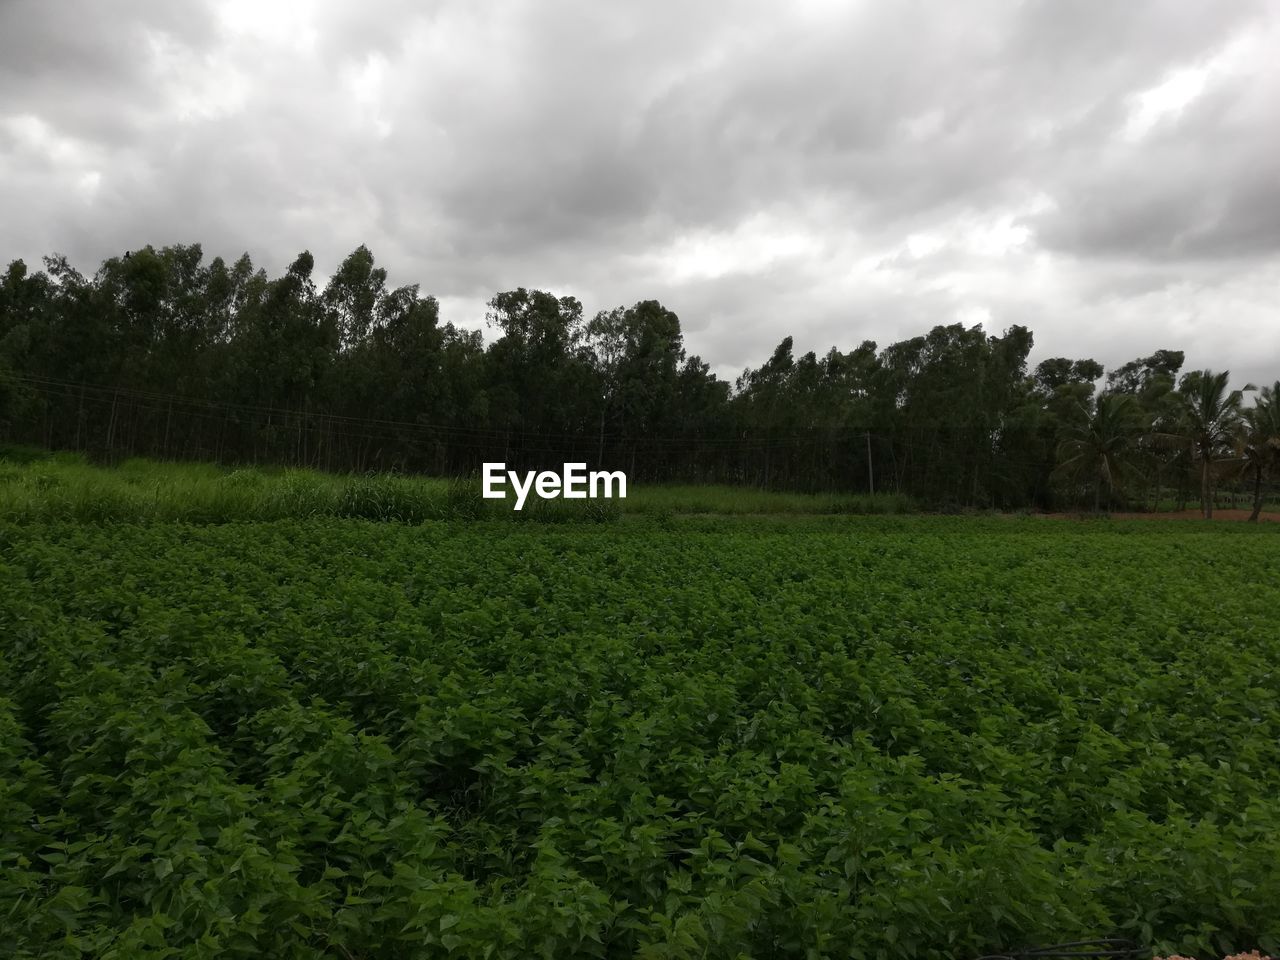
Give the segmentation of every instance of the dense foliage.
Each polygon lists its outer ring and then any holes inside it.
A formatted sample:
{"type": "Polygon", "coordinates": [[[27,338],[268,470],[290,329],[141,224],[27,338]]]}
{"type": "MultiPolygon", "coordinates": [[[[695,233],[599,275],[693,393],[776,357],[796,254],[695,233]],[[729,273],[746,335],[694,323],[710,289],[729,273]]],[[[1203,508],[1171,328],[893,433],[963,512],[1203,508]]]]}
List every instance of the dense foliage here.
{"type": "Polygon", "coordinates": [[[7,954],[22,957],[958,957],[1021,943],[1118,933],[1184,953],[1280,948],[1280,583],[1273,577],[1274,528],[931,518],[809,520],[666,519],[568,527],[487,523],[389,524],[325,518],[248,525],[0,523],[0,907],[7,954]]]}
{"type": "Polygon", "coordinates": [[[1253,482],[1259,495],[1280,476],[1280,419],[1255,418],[1252,444],[1242,442],[1239,399],[1226,390],[1206,409],[1200,373],[1182,374],[1183,353],[1163,349],[1111,371],[1103,389],[1136,398],[1121,433],[1159,432],[1180,438],[1177,446],[1144,446],[1123,483],[1077,449],[1070,471],[1055,470],[1060,445],[1090,435],[1101,365],[1090,359],[1051,358],[1028,371],[1032,332],[1016,324],[998,336],[954,323],[884,347],[871,341],[798,356],[788,335],[761,365],[728,384],[700,358],[686,353],[679,317],[652,299],[587,317],[579,300],[524,288],[495,294],[488,307],[492,340],[440,321],[437,301],[414,286],[394,288],[363,245],[347,257],[320,290],[306,251],[274,280],[244,256],[231,265],[191,245],[129,251],[84,277],[63,257],[49,257],[36,273],[16,260],[0,278],[0,439],[118,459],[129,456],[319,467],[334,471],[386,469],[460,476],[489,459],[523,470],[576,461],[627,471],[632,480],[734,483],[809,491],[893,492],[937,506],[1010,507],[1193,497],[1222,482],[1253,482]]]}

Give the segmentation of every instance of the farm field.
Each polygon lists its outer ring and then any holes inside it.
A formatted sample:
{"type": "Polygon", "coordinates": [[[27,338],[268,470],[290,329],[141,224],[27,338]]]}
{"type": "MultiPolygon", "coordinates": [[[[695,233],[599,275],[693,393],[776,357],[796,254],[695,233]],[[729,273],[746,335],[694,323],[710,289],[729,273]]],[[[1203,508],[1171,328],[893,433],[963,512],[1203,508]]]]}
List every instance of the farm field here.
{"type": "Polygon", "coordinates": [[[0,904],[6,954],[18,957],[967,957],[1018,945],[1116,934],[1188,956],[1280,949],[1280,548],[1274,526],[924,517],[635,517],[621,523],[377,522],[328,516],[214,524],[27,519],[0,519],[0,904]]]}

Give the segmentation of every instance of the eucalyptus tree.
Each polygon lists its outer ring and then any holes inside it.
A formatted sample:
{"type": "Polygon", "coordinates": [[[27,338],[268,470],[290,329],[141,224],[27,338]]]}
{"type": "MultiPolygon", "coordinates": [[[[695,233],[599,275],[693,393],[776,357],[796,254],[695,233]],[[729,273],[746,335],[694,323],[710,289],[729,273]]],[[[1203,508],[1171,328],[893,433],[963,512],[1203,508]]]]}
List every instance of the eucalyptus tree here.
{"type": "Polygon", "coordinates": [[[581,445],[595,424],[594,407],[587,398],[598,392],[591,380],[596,376],[589,360],[582,304],[575,298],[522,288],[497,294],[488,303],[487,323],[502,333],[486,350],[492,419],[491,427],[502,433],[503,460],[527,466],[545,466],[581,456],[581,445]]]}
{"type": "Polygon", "coordinates": [[[1108,503],[1112,494],[1127,478],[1140,472],[1141,442],[1146,433],[1148,424],[1145,416],[1133,393],[1100,393],[1090,404],[1079,404],[1080,420],[1066,429],[1066,438],[1059,444],[1057,473],[1061,476],[1090,482],[1093,486],[1095,514],[1100,512],[1101,493],[1105,487],[1108,503]]]}
{"type": "Polygon", "coordinates": [[[1201,508],[1205,519],[1211,519],[1213,507],[1213,465],[1231,454],[1242,417],[1243,390],[1228,390],[1229,371],[1213,372],[1208,369],[1186,373],[1179,386],[1181,401],[1181,435],[1190,448],[1193,458],[1199,463],[1201,508]]]}
{"type": "Polygon", "coordinates": [[[1013,325],[999,337],[986,334],[981,326],[936,326],[926,335],[890,345],[882,352],[876,386],[886,427],[902,450],[901,464],[895,463],[895,472],[908,481],[902,486],[925,499],[958,505],[990,502],[995,464],[1005,446],[1014,439],[1011,423],[1027,399],[1026,359],[1032,347],[1032,334],[1024,327],[1013,325]]]}
{"type": "Polygon", "coordinates": [[[25,261],[15,260],[0,277],[0,428],[28,414],[33,398],[29,389],[16,376],[21,369],[28,368],[47,332],[53,288],[47,276],[42,271],[29,276],[25,261]]]}
{"type": "MultiPolygon", "coordinates": [[[[599,313],[586,325],[584,343],[596,374],[598,403],[597,462],[604,463],[606,427],[618,434],[634,460],[635,443],[648,437],[667,436],[678,429],[676,413],[679,375],[685,356],[683,337],[678,316],[655,300],[646,300],[627,308],[620,307],[599,313]]],[[[666,451],[651,450],[650,461],[666,460],[666,451]]]]}
{"type": "Polygon", "coordinates": [[[387,270],[375,266],[374,257],[368,247],[363,244],[345,258],[326,286],[321,299],[329,321],[336,329],[341,347],[345,350],[353,349],[365,341],[374,325],[380,305],[386,296],[387,270]]]}

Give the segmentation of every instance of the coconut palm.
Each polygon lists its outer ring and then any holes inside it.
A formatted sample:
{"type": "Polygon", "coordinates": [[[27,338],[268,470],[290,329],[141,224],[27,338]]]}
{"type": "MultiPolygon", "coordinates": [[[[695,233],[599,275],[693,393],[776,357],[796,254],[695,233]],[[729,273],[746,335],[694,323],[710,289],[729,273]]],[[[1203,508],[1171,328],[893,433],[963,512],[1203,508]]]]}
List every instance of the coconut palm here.
{"type": "Polygon", "coordinates": [[[1145,418],[1135,396],[1127,393],[1104,393],[1097,396],[1091,404],[1077,404],[1078,409],[1082,415],[1081,422],[1067,430],[1067,437],[1058,445],[1058,473],[1092,481],[1094,489],[1094,513],[1099,512],[1102,489],[1106,488],[1108,503],[1112,493],[1127,476],[1137,471],[1140,442],[1146,427],[1145,418]]]}
{"type": "Polygon", "coordinates": [[[1188,372],[1179,388],[1182,399],[1182,437],[1190,446],[1193,456],[1200,463],[1201,507],[1205,519],[1212,519],[1212,485],[1213,465],[1232,450],[1242,414],[1241,409],[1243,394],[1241,390],[1228,391],[1229,371],[1215,373],[1209,370],[1188,372]]]}
{"type": "Polygon", "coordinates": [[[1271,387],[1263,387],[1254,406],[1243,413],[1243,428],[1238,436],[1237,451],[1241,461],[1243,474],[1252,475],[1254,484],[1253,505],[1249,521],[1256,522],[1260,515],[1262,504],[1262,477],[1270,473],[1280,473],[1280,380],[1271,387]]]}

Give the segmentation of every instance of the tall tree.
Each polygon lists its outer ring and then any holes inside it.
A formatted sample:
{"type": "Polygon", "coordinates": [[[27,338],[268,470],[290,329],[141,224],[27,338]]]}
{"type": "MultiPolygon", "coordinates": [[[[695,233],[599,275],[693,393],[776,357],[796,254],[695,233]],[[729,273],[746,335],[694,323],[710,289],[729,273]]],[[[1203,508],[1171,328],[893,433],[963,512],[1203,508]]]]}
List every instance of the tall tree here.
{"type": "Polygon", "coordinates": [[[1200,502],[1204,519],[1211,519],[1213,508],[1213,472],[1215,463],[1230,454],[1240,421],[1243,395],[1242,390],[1228,390],[1229,371],[1215,372],[1208,369],[1190,372],[1184,376],[1178,388],[1182,403],[1183,434],[1199,466],[1200,476],[1200,502]]]}
{"type": "Polygon", "coordinates": [[[323,307],[329,315],[329,322],[336,328],[339,344],[344,349],[352,349],[366,340],[375,322],[380,304],[386,293],[385,287],[387,276],[386,270],[375,266],[374,256],[367,246],[361,245],[347,256],[329,281],[322,296],[323,307]]]}
{"type": "Polygon", "coordinates": [[[1263,506],[1262,483],[1264,476],[1280,473],[1280,380],[1271,385],[1263,387],[1254,405],[1243,412],[1241,430],[1238,436],[1237,449],[1244,473],[1253,475],[1253,502],[1249,521],[1257,523],[1263,506]]]}
{"type": "MultiPolygon", "coordinates": [[[[611,425],[633,457],[636,441],[647,436],[665,435],[676,429],[675,410],[678,377],[685,354],[678,316],[654,300],[640,301],[631,307],[598,313],[585,328],[585,342],[598,374],[601,398],[598,445],[598,458],[603,458],[605,427],[611,425]]],[[[650,460],[663,459],[663,451],[652,450],[650,460]]]]}
{"type": "Polygon", "coordinates": [[[1131,393],[1104,393],[1097,396],[1090,406],[1081,405],[1081,421],[1067,429],[1067,436],[1058,448],[1059,472],[1064,476],[1092,483],[1094,512],[1100,512],[1103,490],[1107,495],[1108,505],[1114,491],[1127,477],[1136,472],[1138,459],[1138,442],[1146,427],[1140,407],[1131,393]]]}
{"type": "Polygon", "coordinates": [[[488,322],[502,333],[487,351],[492,412],[504,437],[504,460],[537,464],[563,462],[564,455],[578,449],[569,442],[572,435],[586,432],[597,418],[585,414],[589,408],[588,398],[598,393],[591,381],[593,374],[583,340],[585,329],[581,302],[572,297],[559,297],[544,291],[521,289],[497,294],[489,303],[488,322]]]}

